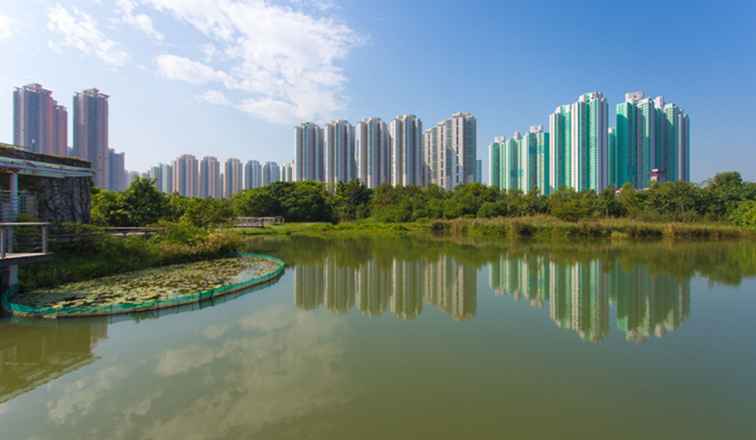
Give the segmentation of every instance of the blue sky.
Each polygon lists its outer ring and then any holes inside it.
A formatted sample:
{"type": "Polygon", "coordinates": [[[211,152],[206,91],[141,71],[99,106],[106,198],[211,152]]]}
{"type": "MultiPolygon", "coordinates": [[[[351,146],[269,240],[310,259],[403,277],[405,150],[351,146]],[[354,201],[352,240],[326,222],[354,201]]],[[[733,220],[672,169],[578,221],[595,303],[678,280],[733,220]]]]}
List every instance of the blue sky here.
{"type": "Polygon", "coordinates": [[[36,81],[53,90],[58,101],[70,107],[73,92],[95,86],[110,95],[110,145],[126,153],[127,168],[141,171],[160,161],[168,161],[183,153],[250,159],[283,161],[293,159],[293,127],[298,121],[343,118],[353,121],[376,115],[388,120],[400,113],[416,113],[428,127],[455,111],[472,111],[478,118],[478,158],[484,158],[491,138],[547,122],[548,113],[560,104],[571,102],[581,93],[596,90],[606,93],[612,111],[626,91],[640,89],[681,105],[691,116],[692,178],[698,182],[721,170],[737,170],[756,181],[756,141],[751,128],[756,120],[756,3],[751,1],[521,2],[434,1],[242,0],[4,0],[0,5],[0,53],[4,54],[0,79],[0,141],[12,141],[12,87],[36,81]]]}

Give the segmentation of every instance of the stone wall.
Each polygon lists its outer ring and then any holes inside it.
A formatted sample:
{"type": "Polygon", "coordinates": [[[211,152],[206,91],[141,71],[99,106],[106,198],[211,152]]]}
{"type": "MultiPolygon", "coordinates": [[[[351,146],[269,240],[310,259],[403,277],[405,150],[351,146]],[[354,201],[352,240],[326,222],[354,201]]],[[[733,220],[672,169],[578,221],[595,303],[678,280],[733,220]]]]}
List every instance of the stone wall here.
{"type": "Polygon", "coordinates": [[[90,223],[91,194],[92,188],[92,179],[88,177],[62,178],[56,178],[29,176],[20,176],[20,187],[28,190],[35,194],[39,220],[54,223],[70,222],[83,223],[90,223]]]}

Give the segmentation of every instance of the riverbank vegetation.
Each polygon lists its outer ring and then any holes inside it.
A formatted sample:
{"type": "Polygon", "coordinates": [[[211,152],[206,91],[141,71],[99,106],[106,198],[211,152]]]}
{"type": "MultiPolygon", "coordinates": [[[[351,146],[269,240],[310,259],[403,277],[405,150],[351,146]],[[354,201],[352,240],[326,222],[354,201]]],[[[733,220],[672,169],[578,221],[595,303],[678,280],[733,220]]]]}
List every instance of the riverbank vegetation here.
{"type": "Polygon", "coordinates": [[[237,216],[282,216],[288,222],[313,222],[340,223],[364,219],[376,223],[396,223],[446,221],[457,219],[505,219],[501,223],[521,224],[532,217],[537,224],[558,225],[557,220],[567,223],[603,222],[624,219],[620,232],[633,234],[627,222],[642,224],[666,223],[668,228],[689,232],[682,224],[712,224],[756,228],[756,183],[745,182],[737,172],[720,173],[701,186],[685,182],[658,183],[647,189],[637,190],[628,184],[619,190],[611,188],[601,192],[562,189],[548,196],[535,192],[504,191],[479,184],[462,185],[449,192],[437,187],[394,187],[386,185],[370,190],[357,181],[340,183],[330,191],[320,182],[277,182],[269,186],[242,191],[229,199],[186,198],[175,194],[168,195],[158,192],[149,179],[136,179],[125,192],[98,191],[93,198],[92,216],[94,223],[105,226],[141,226],[171,222],[202,228],[227,225],[237,216]]]}

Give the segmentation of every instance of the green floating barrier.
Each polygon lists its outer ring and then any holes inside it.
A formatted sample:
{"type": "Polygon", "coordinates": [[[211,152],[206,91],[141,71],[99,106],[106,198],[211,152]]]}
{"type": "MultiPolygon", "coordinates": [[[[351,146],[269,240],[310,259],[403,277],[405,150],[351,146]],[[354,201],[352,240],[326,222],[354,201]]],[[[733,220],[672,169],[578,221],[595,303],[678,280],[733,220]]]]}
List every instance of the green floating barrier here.
{"type": "Polygon", "coordinates": [[[37,318],[47,318],[51,319],[116,315],[171,308],[209,300],[252,287],[278,278],[285,271],[285,262],[278,258],[266,255],[253,253],[241,253],[240,257],[254,257],[266,260],[276,264],[276,269],[263,275],[253,277],[248,280],[194,293],[181,295],[163,299],[158,299],[136,303],[71,307],[34,307],[11,302],[10,298],[17,292],[15,288],[3,293],[2,298],[2,305],[5,310],[15,316],[37,318]]]}

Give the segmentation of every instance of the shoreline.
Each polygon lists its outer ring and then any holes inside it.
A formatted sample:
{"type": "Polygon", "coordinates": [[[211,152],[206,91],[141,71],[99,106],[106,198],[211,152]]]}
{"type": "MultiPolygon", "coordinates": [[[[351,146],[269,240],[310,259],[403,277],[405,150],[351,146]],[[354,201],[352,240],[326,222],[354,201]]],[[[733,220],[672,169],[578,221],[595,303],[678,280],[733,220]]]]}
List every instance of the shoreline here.
{"type": "MultiPolygon", "coordinates": [[[[103,316],[111,316],[168,309],[206,301],[225,296],[268,283],[282,275],[286,266],[285,262],[279,258],[267,255],[252,253],[240,253],[239,258],[250,257],[259,259],[274,265],[273,269],[247,280],[234,283],[227,283],[213,288],[190,293],[156,298],[138,303],[115,302],[107,304],[99,304],[75,307],[65,307],[52,305],[44,306],[34,306],[13,302],[14,297],[20,293],[12,289],[2,293],[2,308],[14,317],[34,319],[58,319],[81,318],[103,316]]],[[[131,272],[137,274],[142,275],[150,269],[131,272]]],[[[89,281],[97,281],[96,277],[89,281]]],[[[166,265],[163,269],[171,267],[166,265]]],[[[185,267],[194,263],[188,263],[185,267]]]]}
{"type": "Polygon", "coordinates": [[[430,220],[401,223],[391,223],[362,220],[334,224],[328,223],[290,223],[258,229],[234,229],[245,237],[301,235],[333,238],[364,235],[375,236],[387,235],[391,236],[414,235],[432,236],[439,238],[471,237],[476,238],[500,238],[514,240],[532,240],[540,242],[562,242],[571,240],[602,241],[620,240],[637,242],[667,240],[688,241],[727,240],[751,240],[756,238],[756,231],[726,224],[708,223],[650,222],[611,218],[569,222],[546,216],[504,217],[486,219],[479,218],[430,220]]]}

